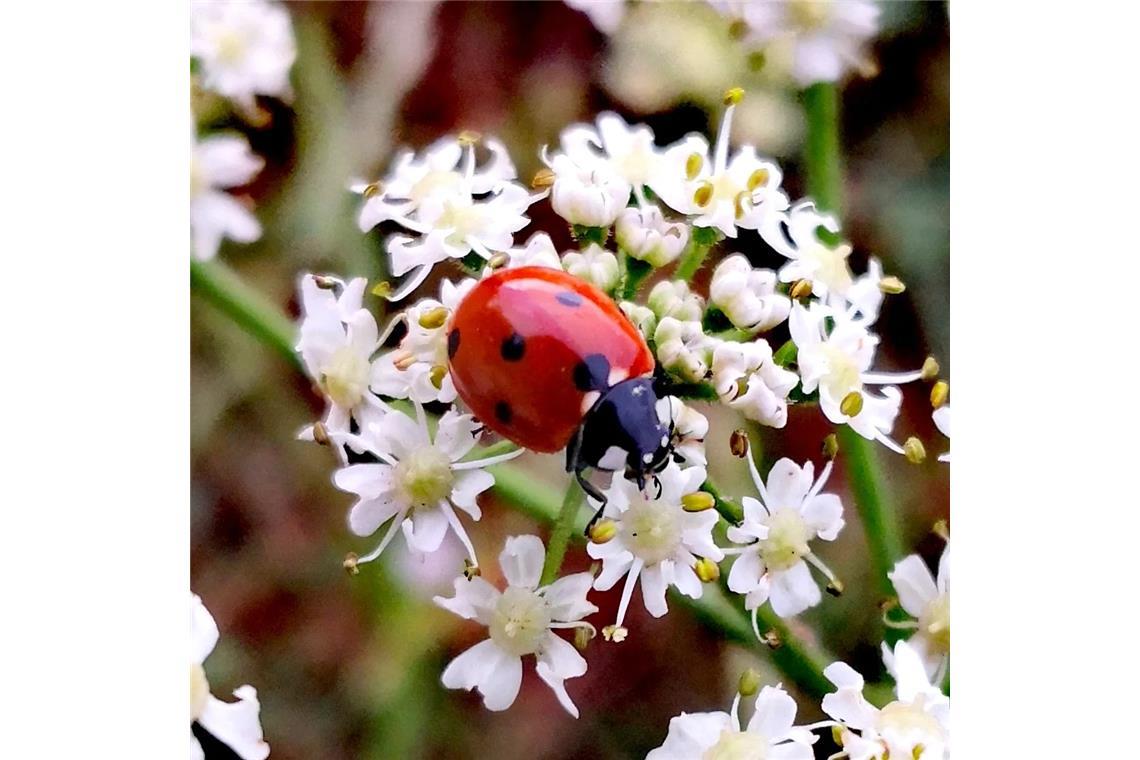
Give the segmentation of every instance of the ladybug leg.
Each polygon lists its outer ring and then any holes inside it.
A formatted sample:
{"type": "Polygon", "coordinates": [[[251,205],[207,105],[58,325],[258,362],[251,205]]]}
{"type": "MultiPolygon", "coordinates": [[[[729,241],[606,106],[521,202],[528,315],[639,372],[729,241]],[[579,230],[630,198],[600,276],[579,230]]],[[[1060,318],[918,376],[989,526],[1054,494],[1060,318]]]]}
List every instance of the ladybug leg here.
{"type": "Polygon", "coordinates": [[[601,519],[608,501],[603,492],[587,479],[585,478],[583,470],[580,469],[575,472],[575,476],[580,486],[585,493],[600,504],[595,513],[586,526],[584,533],[588,537],[595,524],[601,519]]]}

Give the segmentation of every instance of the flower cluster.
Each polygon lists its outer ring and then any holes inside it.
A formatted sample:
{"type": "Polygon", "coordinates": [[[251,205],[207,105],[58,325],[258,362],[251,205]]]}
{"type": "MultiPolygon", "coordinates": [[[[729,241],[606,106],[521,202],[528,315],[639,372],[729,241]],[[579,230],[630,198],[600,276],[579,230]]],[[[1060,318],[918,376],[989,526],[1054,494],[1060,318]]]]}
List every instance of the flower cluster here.
{"type": "MultiPolygon", "coordinates": [[[[707,584],[721,582],[721,563],[732,562],[722,585],[741,599],[761,640],[760,614],[793,617],[822,602],[822,586],[837,596],[844,586],[816,551],[837,538],[845,523],[840,496],[826,491],[836,452],[829,448],[822,464],[779,458],[763,476],[743,433],[732,435],[733,453],[744,459],[753,485],[738,507],[710,483],[706,466],[710,424],[697,404],[718,404],[770,429],[786,427],[791,406],[817,407],[828,421],[918,462],[924,449],[916,437],[900,445],[893,436],[904,384],[936,379],[938,368],[932,359],[918,370],[891,373],[877,369],[875,328],[884,296],[903,288],[873,257],[858,274],[836,219],[807,199],[793,201],[783,188],[781,168],[750,145],[733,146],[730,124],[743,92],[732,90],[714,144],[696,133],[661,147],[651,129],[608,113],[563,131],[558,145],[545,148],[533,192],[520,184],[503,144],[468,133],[441,139],[420,152],[403,151],[381,180],[351,183],[362,198],[358,222],[365,234],[388,234],[385,245],[398,286],[305,273],[299,281],[303,314],[297,351],[328,407],[322,421],[302,429],[299,437],[331,446],[339,460],[333,484],[354,497],[347,524],[357,536],[383,535],[373,551],[345,560],[351,573],[379,556],[399,532],[414,555],[438,552],[451,535],[468,553],[463,568],[454,568],[454,596],[434,600],[442,607],[487,628],[487,639],[456,657],[441,675],[448,688],[478,690],[489,710],[507,709],[519,694],[526,659],[534,655],[536,671],[571,715],[579,714],[565,683],[586,673],[585,647],[596,629],[584,619],[598,611],[588,595],[621,587],[616,619],[601,628],[605,641],[620,642],[633,636],[626,624],[638,585],[643,609],[654,618],[668,614],[667,589],[698,600],[707,584]],[[478,281],[501,269],[523,266],[557,268],[595,286],[620,307],[656,359],[657,417],[669,433],[661,442],[670,454],[650,476],[616,465],[605,488],[589,488],[589,502],[598,512],[588,529],[587,556],[600,562],[597,572],[556,577],[562,553],[547,567],[542,541],[533,535],[508,538],[499,558],[502,584],[484,575],[467,528],[482,516],[477,496],[496,486],[496,471],[487,470],[525,453],[505,440],[480,446],[485,430],[463,405],[451,372],[452,318],[478,281]],[[559,253],[549,229],[515,239],[530,224],[529,207],[544,200],[565,221],[578,248],[559,253]],[[392,313],[383,331],[363,301],[370,292],[392,313]],[[447,267],[436,294],[413,296],[434,269],[447,267]],[[773,270],[755,265],[758,243],[785,260],[773,270]],[[694,284],[694,275],[713,260],[706,286],[694,284]],[[574,645],[557,633],[573,628],[574,645]]],[[[779,687],[762,690],[746,731],[734,711],[680,716],[653,757],[755,756],[811,757],[811,731],[793,726],[794,703],[779,687]]],[[[937,585],[906,560],[892,574],[905,609],[918,620],[909,651],[924,660],[942,655],[949,610],[941,574],[937,585]]],[[[843,713],[845,745],[897,741],[885,727],[843,713]]],[[[930,393],[938,417],[945,415],[948,386],[939,381],[930,393]]],[[[842,691],[856,682],[834,669],[842,691]]],[[[503,356],[522,347],[503,343],[503,356]]]]}
{"type": "MultiPolygon", "coordinates": [[[[297,53],[289,13],[282,5],[262,0],[243,2],[211,2],[197,0],[192,5],[190,50],[196,87],[230,101],[237,110],[251,120],[256,119],[256,96],[290,99],[289,73],[297,53]]],[[[221,133],[199,136],[196,119],[191,125],[190,222],[193,257],[201,261],[214,258],[223,239],[249,244],[261,238],[262,229],[247,202],[228,191],[248,185],[264,167],[264,160],[252,152],[246,136],[236,133],[221,133]]]]}

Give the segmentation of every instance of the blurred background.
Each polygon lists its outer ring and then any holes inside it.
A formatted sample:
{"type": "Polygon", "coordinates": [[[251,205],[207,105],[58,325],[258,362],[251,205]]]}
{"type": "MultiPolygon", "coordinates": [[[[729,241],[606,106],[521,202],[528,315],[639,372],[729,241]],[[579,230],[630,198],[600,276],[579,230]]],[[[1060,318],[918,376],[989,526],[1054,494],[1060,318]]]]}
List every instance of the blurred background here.
{"type": "MultiPolygon", "coordinates": [[[[217,618],[223,638],[206,666],[216,695],[250,682],[260,691],[264,730],[274,758],[638,758],[664,740],[670,718],[681,711],[727,710],[741,669],[751,666],[778,681],[763,648],[728,645],[677,604],[660,621],[649,618],[636,597],[627,623],[635,634],[622,646],[591,643],[588,674],[567,684],[583,716],[571,719],[531,670],[524,675],[522,696],[507,713],[486,712],[476,694],[446,691],[438,682],[446,662],[486,633],[431,604],[431,595],[447,591],[462,555],[456,542],[426,562],[413,561],[396,541],[383,560],[349,578],[340,565],[346,553],[372,548],[349,533],[344,519],[352,498],[331,486],[332,452],[293,440],[297,429],[321,415],[322,403],[303,377],[198,297],[192,298],[192,586],[217,618]]],[[[739,85],[747,89],[733,136],[782,161],[791,198],[804,194],[797,158],[804,130],[797,94],[778,55],[757,59],[734,39],[724,18],[702,4],[632,3],[619,30],[606,37],[582,14],[559,2],[289,3],[298,46],[292,103],[262,100],[258,119],[237,118],[220,101],[195,93],[195,111],[203,127],[240,129],[268,164],[248,191],[266,233],[255,245],[223,245],[221,259],[294,317],[296,278],[304,269],[375,278],[385,276],[381,234],[362,235],[354,223],[358,200],[345,190],[351,177],[379,178],[396,148],[425,146],[442,135],[469,128],[505,141],[524,181],[539,167],[538,151],[566,126],[608,109],[653,127],[662,145],[693,131],[714,133],[724,89],[739,85]]],[[[909,285],[905,294],[887,299],[878,327],[883,336],[879,367],[910,370],[934,353],[949,377],[949,56],[947,10],[942,3],[884,2],[881,33],[873,49],[880,72],[844,87],[845,233],[854,245],[856,272],[872,253],[909,285]]],[[[848,591],[791,622],[793,628],[871,677],[883,675],[878,650],[883,633],[861,525],[838,468],[829,488],[843,495],[849,527],[819,553],[843,578],[848,591]]],[[[905,528],[905,545],[934,561],[943,546],[929,529],[948,514],[948,467],[933,460],[949,444],[932,427],[925,387],[908,390],[894,437],[919,436],[932,456],[918,467],[883,451],[891,498],[905,528]]],[[[818,409],[793,409],[785,431],[754,430],[765,441],[763,471],[781,456],[818,459],[819,443],[830,430],[818,409]]],[[[497,503],[490,491],[473,537],[490,581],[504,535],[547,531],[497,503]]],[[[726,441],[709,439],[710,473],[732,497],[748,493],[746,470],[724,445],[738,421],[722,410],[699,406],[726,441]]],[[[537,228],[552,232],[561,250],[571,245],[546,203],[538,203],[519,242],[537,228]]],[[[536,477],[560,489],[565,481],[559,457],[525,456],[536,477]]],[[[779,264],[756,239],[745,236],[735,245],[758,265],[779,264]]],[[[593,621],[610,622],[620,590],[592,596],[602,610],[593,621]]],[[[589,568],[580,546],[569,553],[566,572],[589,568]]],[[[801,700],[801,720],[819,719],[818,705],[801,700]]],[[[366,303],[382,318],[384,303],[368,295],[366,303]]],[[[835,750],[825,738],[816,746],[819,758],[835,750]]],[[[208,757],[225,757],[226,749],[209,742],[208,757]]]]}

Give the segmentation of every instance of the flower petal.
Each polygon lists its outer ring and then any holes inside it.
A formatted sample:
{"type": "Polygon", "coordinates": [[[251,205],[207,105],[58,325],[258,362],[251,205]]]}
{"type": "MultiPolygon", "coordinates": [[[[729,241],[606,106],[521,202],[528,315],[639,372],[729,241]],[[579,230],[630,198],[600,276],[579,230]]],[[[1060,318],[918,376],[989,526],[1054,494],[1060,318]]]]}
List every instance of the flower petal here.
{"type": "Polygon", "coordinates": [[[505,710],[515,701],[521,685],[522,671],[520,657],[509,654],[487,639],[462,653],[445,668],[441,678],[443,685],[448,688],[477,689],[482,694],[485,707],[493,711],[505,710]]]}
{"type": "Polygon", "coordinates": [[[548,633],[542,649],[538,655],[536,670],[541,679],[547,683],[554,692],[562,706],[575,718],[579,717],[579,712],[567,693],[564,683],[565,679],[579,677],[587,672],[587,662],[570,643],[552,633],[548,633]]]}
{"type": "Polygon", "coordinates": [[[441,509],[437,508],[418,508],[407,518],[402,522],[402,529],[409,547],[414,551],[428,553],[436,551],[441,544],[448,528],[448,522],[446,514],[441,509]]]}
{"type": "Polygon", "coordinates": [[[773,742],[777,742],[785,738],[791,732],[796,716],[796,701],[780,687],[765,686],[757,696],[752,717],[746,729],[751,732],[758,732],[773,742]]]}
{"type": "Polygon", "coordinates": [[[499,563],[505,577],[510,585],[532,589],[537,588],[543,568],[545,550],[542,540],[535,535],[508,537],[499,556],[499,563]]]}
{"type": "Polygon", "coordinates": [[[916,618],[921,616],[929,603],[937,597],[938,591],[935,581],[924,561],[917,555],[910,555],[897,563],[894,568],[888,575],[898,594],[900,603],[906,612],[916,618]]]}
{"type": "Polygon", "coordinates": [[[191,663],[201,664],[215,647],[219,637],[219,630],[213,617],[206,608],[198,595],[191,593],[190,605],[191,625],[191,663]]]}
{"type": "Polygon", "coordinates": [[[821,593],[818,586],[814,580],[806,563],[801,560],[787,570],[770,574],[771,586],[770,599],[773,611],[782,618],[796,615],[821,602],[821,593]]]}
{"type": "Polygon", "coordinates": [[[660,618],[669,612],[665,597],[667,585],[662,568],[665,563],[671,562],[671,560],[665,560],[660,563],[645,566],[641,574],[640,580],[643,599],[647,611],[654,617],[660,618]]]}
{"type": "Polygon", "coordinates": [[[226,703],[210,695],[199,719],[200,725],[213,736],[227,745],[243,760],[264,760],[270,753],[269,745],[264,741],[259,718],[260,707],[256,691],[253,686],[243,685],[232,693],[240,700],[235,703],[226,703]]]}
{"type": "Polygon", "coordinates": [[[590,573],[583,572],[562,577],[555,581],[545,590],[544,597],[552,620],[564,622],[573,622],[596,612],[598,608],[586,599],[594,580],[590,573]]]}

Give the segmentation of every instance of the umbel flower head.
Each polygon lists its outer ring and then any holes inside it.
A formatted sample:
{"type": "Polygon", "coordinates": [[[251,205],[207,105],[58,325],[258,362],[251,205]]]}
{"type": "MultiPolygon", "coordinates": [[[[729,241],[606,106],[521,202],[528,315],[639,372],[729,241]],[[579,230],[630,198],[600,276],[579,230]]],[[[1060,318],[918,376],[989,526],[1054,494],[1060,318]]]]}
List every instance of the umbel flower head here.
{"type": "Polygon", "coordinates": [[[247,140],[243,136],[219,135],[205,138],[195,143],[191,157],[190,180],[190,223],[193,256],[201,261],[214,258],[223,239],[228,239],[241,243],[249,243],[261,238],[262,228],[252,212],[236,198],[223,190],[245,185],[252,181],[264,165],[264,161],[252,152],[247,140]]]}
{"type": "Polygon", "coordinates": [[[915,630],[908,641],[915,653],[922,659],[929,677],[936,683],[941,681],[948,663],[950,647],[950,547],[948,543],[939,562],[937,579],[933,576],[919,555],[911,555],[898,562],[888,576],[896,589],[901,607],[917,621],[901,625],[915,630]]]}
{"type": "Polygon", "coordinates": [[[201,86],[233,100],[248,110],[253,108],[255,95],[266,95],[286,99],[290,97],[289,71],[296,57],[296,47],[288,11],[282,5],[261,0],[197,1],[192,4],[190,53],[201,64],[201,86]]]}
{"type": "Polygon", "coordinates": [[[473,546],[454,509],[464,510],[474,521],[480,519],[481,511],[475,498],[494,484],[494,477],[482,468],[519,456],[523,450],[472,461],[461,461],[474,447],[478,438],[477,425],[471,416],[450,410],[440,418],[434,437],[430,433],[422,406],[415,403],[417,420],[395,411],[386,414],[380,421],[369,424],[361,435],[343,434],[331,438],[378,459],[376,463],[351,464],[336,472],[333,481],[338,488],[356,495],[358,499],[349,512],[348,523],[352,532],[360,536],[370,536],[390,520],[389,527],[379,545],[367,555],[358,559],[357,564],[374,561],[383,551],[401,529],[412,552],[426,553],[438,550],[449,528],[466,547],[472,566],[478,565],[473,546]]]}
{"type": "Polygon", "coordinates": [[[742,729],[739,717],[740,694],[735,697],[730,712],[683,713],[671,719],[665,742],[647,755],[646,760],[813,760],[812,746],[817,738],[806,728],[794,726],[797,708],[795,701],[781,686],[764,686],[756,700],[753,714],[746,727],[742,729]]]}
{"type": "Polygon", "coordinates": [[[837,691],[823,697],[822,709],[840,724],[839,737],[844,752],[850,760],[887,760],[891,758],[917,758],[921,760],[948,760],[950,756],[950,699],[929,682],[921,658],[905,640],[895,644],[893,652],[883,645],[884,662],[896,682],[896,699],[879,710],[863,697],[864,679],[846,663],[836,662],[826,668],[824,674],[837,687],[837,691]]]}
{"type": "Polygon", "coordinates": [[[818,479],[814,478],[814,466],[810,461],[801,466],[786,458],[779,460],[769,473],[767,485],[761,480],[749,450],[745,457],[760,498],[743,497],[744,519],[740,526],[729,527],[728,538],[743,547],[729,552],[738,554],[729,574],[727,587],[734,592],[746,595],[746,608],[752,611],[754,627],[758,607],[770,599],[774,613],[782,617],[793,616],[819,603],[821,595],[818,585],[811,575],[808,562],[838,588],[836,577],[812,552],[809,543],[812,539],[834,540],[844,525],[841,502],[838,496],[821,492],[831,472],[833,462],[827,461],[818,479]]]}
{"type": "Polygon", "coordinates": [[[603,515],[606,520],[612,521],[613,535],[603,542],[592,540],[586,549],[592,558],[602,560],[602,569],[594,584],[595,589],[603,591],[610,589],[624,577],[625,582],[615,624],[607,629],[618,642],[625,637],[623,623],[635,586],[640,578],[642,595],[647,611],[655,617],[662,617],[668,610],[664,592],[671,585],[690,598],[701,598],[703,589],[695,567],[700,558],[718,562],[725,556],[713,541],[712,532],[719,514],[711,509],[695,512],[685,511],[683,498],[697,492],[706,479],[705,467],[696,466],[683,469],[671,462],[646,488],[648,494],[620,475],[615,474],[611,486],[605,493],[608,499],[603,515]]]}
{"type": "MultiPolygon", "coordinates": [[[[335,278],[303,274],[300,283],[303,316],[296,350],[300,353],[308,375],[318,384],[327,399],[328,407],[323,424],[328,433],[348,433],[353,419],[362,428],[379,419],[387,409],[386,405],[368,390],[373,371],[371,357],[378,345],[377,325],[370,312],[361,307],[366,280],[357,278],[347,283],[335,278]]],[[[300,438],[313,440],[313,429],[310,425],[301,431],[300,438]]]]}
{"type": "Polygon", "coordinates": [[[598,609],[586,599],[592,580],[590,573],[579,573],[563,577],[546,586],[539,586],[545,554],[542,540],[532,534],[507,538],[498,562],[509,586],[501,592],[482,577],[455,578],[453,598],[435,597],[435,603],[464,618],[475,620],[488,628],[489,638],[462,653],[447,666],[442,675],[442,682],[447,688],[478,689],[487,708],[494,711],[505,710],[514,703],[521,686],[523,656],[535,655],[537,675],[553,690],[562,706],[576,719],[579,712],[567,693],[564,680],[584,675],[588,665],[572,644],[556,634],[555,630],[583,628],[593,634],[593,626],[581,620],[598,609]]]}
{"type": "MultiPolygon", "coordinates": [[[[196,722],[211,735],[229,747],[242,760],[264,760],[271,750],[264,740],[259,717],[260,707],[254,687],[245,684],[233,692],[238,701],[233,703],[223,702],[212,695],[203,666],[204,661],[216,646],[219,636],[217,624],[198,596],[190,593],[191,641],[190,678],[191,723],[196,722]]],[[[192,760],[204,760],[205,755],[197,739],[192,734],[190,751],[192,760]]]]}

